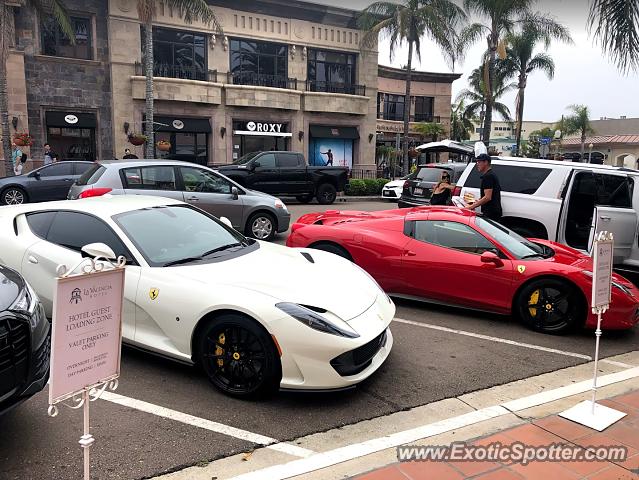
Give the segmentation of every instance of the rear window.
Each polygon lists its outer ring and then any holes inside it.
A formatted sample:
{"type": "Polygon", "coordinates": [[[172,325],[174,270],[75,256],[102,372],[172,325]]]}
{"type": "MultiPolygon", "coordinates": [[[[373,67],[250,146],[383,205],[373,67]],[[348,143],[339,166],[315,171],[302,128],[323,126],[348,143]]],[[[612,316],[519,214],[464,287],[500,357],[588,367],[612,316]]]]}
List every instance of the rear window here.
{"type": "Polygon", "coordinates": [[[421,181],[438,183],[441,179],[441,176],[443,171],[450,173],[450,170],[441,168],[431,167],[423,167],[418,170],[416,178],[421,181]]]}
{"type": "Polygon", "coordinates": [[[100,178],[106,170],[106,168],[99,164],[95,163],[87,170],[82,174],[76,182],[76,184],[82,186],[95,184],[100,178]]]}
{"type": "MultiPolygon", "coordinates": [[[[502,165],[492,164],[492,170],[499,180],[502,191],[531,195],[535,193],[550,173],[552,169],[533,167],[522,167],[510,165],[502,165]]],[[[465,187],[476,188],[480,188],[481,182],[480,175],[475,164],[464,185],[465,187]]]]}

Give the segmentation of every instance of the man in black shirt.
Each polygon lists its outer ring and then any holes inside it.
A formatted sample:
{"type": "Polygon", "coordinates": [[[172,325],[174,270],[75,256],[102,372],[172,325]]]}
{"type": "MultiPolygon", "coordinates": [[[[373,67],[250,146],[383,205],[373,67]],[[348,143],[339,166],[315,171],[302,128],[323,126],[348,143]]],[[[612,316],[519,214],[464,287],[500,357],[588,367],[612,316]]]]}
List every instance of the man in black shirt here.
{"type": "Polygon", "coordinates": [[[486,217],[496,221],[500,221],[502,215],[501,200],[501,189],[499,181],[497,177],[491,169],[491,157],[486,154],[481,154],[476,159],[477,168],[481,175],[481,181],[480,192],[481,198],[470,205],[466,208],[473,210],[481,206],[482,214],[486,217]]]}

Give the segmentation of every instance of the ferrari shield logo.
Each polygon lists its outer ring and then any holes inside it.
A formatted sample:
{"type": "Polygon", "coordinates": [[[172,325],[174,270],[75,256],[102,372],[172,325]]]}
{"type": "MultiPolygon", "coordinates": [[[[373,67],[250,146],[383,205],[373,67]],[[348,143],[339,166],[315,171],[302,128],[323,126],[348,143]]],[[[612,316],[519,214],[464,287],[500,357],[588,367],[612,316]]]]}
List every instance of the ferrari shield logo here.
{"type": "Polygon", "coordinates": [[[151,288],[149,292],[149,296],[151,300],[156,300],[159,295],[159,289],[157,288],[151,288]]]}
{"type": "Polygon", "coordinates": [[[518,265],[517,267],[517,271],[521,274],[523,274],[525,272],[526,268],[526,266],[522,265],[518,265]]]}

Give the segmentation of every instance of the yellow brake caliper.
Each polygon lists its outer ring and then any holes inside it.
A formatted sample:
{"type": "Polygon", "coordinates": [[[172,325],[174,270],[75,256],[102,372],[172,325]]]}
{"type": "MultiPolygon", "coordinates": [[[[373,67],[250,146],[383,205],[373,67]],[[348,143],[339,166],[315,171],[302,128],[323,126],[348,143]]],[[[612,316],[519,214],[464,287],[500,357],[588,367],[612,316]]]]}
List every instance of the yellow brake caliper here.
{"type": "Polygon", "coordinates": [[[539,300],[540,292],[540,290],[535,290],[531,295],[528,302],[530,315],[535,318],[537,314],[537,307],[531,307],[531,305],[537,305],[539,300]]]}
{"type": "MultiPolygon", "coordinates": [[[[223,348],[219,345],[216,345],[215,355],[218,356],[222,355],[224,352],[223,348]]],[[[218,340],[219,344],[224,345],[225,343],[225,334],[221,333],[218,338],[218,340]]],[[[217,363],[219,367],[223,367],[224,366],[224,362],[223,358],[217,358],[217,363]]]]}

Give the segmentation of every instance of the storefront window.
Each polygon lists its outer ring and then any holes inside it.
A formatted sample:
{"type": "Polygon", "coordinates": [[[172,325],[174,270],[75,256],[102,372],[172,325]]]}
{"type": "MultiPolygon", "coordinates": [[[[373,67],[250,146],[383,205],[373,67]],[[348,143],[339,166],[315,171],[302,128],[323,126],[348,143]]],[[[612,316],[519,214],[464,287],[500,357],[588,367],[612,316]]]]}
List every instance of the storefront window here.
{"type": "Polygon", "coordinates": [[[308,159],[309,165],[322,166],[340,166],[352,169],[353,163],[354,142],[360,137],[356,127],[338,127],[318,125],[310,125],[310,131],[309,152],[308,159]]]}
{"type": "MultiPolygon", "coordinates": [[[[206,58],[206,36],[200,33],[153,27],[153,38],[154,76],[163,77],[199,80],[206,80],[207,65],[206,58]]],[[[142,51],[144,56],[145,47],[144,32],[143,28],[142,33],[142,51]]]]}
{"type": "Polygon", "coordinates": [[[230,43],[230,73],[232,84],[267,86],[281,88],[289,88],[287,62],[288,46],[272,43],[233,39],[230,43]]]}
{"type": "Polygon", "coordinates": [[[355,55],[338,52],[311,49],[308,53],[308,82],[310,91],[322,91],[338,93],[355,93],[353,87],[355,83],[355,55]]]}
{"type": "Polygon", "coordinates": [[[95,160],[95,129],[83,128],[63,128],[49,127],[47,131],[47,141],[51,146],[52,151],[58,155],[59,160],[84,160],[91,161],[95,160]]]}
{"type": "Polygon", "coordinates": [[[291,135],[288,123],[274,123],[246,121],[233,121],[233,142],[232,159],[234,162],[243,157],[254,152],[273,151],[287,151],[290,147],[290,140],[291,135]]]}
{"type": "Polygon", "coordinates": [[[44,55],[72,58],[85,59],[93,59],[92,40],[92,27],[90,18],[74,17],[70,18],[75,34],[75,42],[72,44],[70,40],[64,35],[55,19],[51,16],[47,16],[42,23],[42,50],[44,55]]]}
{"type": "Polygon", "coordinates": [[[155,153],[155,158],[159,158],[186,161],[197,163],[203,165],[207,165],[208,161],[208,134],[204,133],[194,133],[186,132],[182,133],[164,132],[158,132],[155,136],[156,143],[162,140],[170,142],[170,147],[168,151],[162,151],[158,149],[156,144],[155,153]]]}

